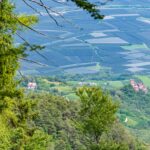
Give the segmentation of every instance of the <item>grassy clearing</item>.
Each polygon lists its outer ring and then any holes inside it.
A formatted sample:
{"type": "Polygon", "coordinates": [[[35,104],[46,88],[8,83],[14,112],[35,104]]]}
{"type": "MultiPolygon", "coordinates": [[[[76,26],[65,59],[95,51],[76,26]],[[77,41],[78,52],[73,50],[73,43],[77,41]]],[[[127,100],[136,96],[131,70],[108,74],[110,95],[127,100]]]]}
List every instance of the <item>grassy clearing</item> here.
{"type": "Polygon", "coordinates": [[[99,64],[98,62],[95,66],[92,66],[86,67],[90,70],[98,71],[102,68],[99,64]]]}
{"type": "Polygon", "coordinates": [[[109,81],[109,83],[108,81],[109,85],[115,88],[119,88],[123,87],[123,83],[120,81],[109,81]]]}
{"type": "Polygon", "coordinates": [[[130,51],[139,49],[148,50],[150,48],[145,44],[135,44],[135,45],[121,46],[121,48],[123,48],[125,50],[129,50],[130,51]]]}
{"type": "Polygon", "coordinates": [[[79,81],[68,81],[67,84],[71,86],[72,85],[78,85],[79,83],[79,81]]]}
{"type": "Polygon", "coordinates": [[[147,87],[150,87],[150,77],[142,75],[136,75],[138,76],[134,76],[136,77],[142,81],[147,87]]]}
{"type": "Polygon", "coordinates": [[[123,81],[99,81],[98,83],[99,85],[108,89],[111,88],[119,89],[123,87],[124,83],[123,85],[123,81]]]}
{"type": "Polygon", "coordinates": [[[79,98],[75,93],[71,93],[65,96],[70,100],[78,100],[79,98]]]}
{"type": "Polygon", "coordinates": [[[57,86],[54,88],[56,88],[60,91],[65,92],[72,92],[72,88],[69,86],[57,86]]]}
{"type": "Polygon", "coordinates": [[[69,68],[65,68],[65,70],[64,71],[70,74],[85,74],[88,73],[86,74],[91,73],[92,74],[100,71],[102,68],[99,63],[91,64],[89,63],[88,65],[88,63],[84,65],[72,65],[72,67],[70,66],[69,68]]]}
{"type": "Polygon", "coordinates": [[[47,79],[43,79],[43,81],[49,84],[60,85],[62,83],[60,82],[56,82],[48,81],[47,79]]]}

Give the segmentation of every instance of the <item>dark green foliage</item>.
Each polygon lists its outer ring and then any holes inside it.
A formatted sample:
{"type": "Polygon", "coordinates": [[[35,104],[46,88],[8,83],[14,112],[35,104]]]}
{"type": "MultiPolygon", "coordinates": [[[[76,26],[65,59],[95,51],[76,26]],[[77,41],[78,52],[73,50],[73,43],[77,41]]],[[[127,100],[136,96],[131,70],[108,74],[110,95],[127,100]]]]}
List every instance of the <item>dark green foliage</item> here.
{"type": "Polygon", "coordinates": [[[108,94],[104,93],[103,92],[100,88],[94,87],[88,88],[90,87],[83,87],[85,88],[80,88],[77,93],[77,94],[80,98],[81,102],[81,108],[80,112],[81,120],[81,129],[82,129],[84,133],[89,134],[89,135],[91,138],[92,147],[93,146],[99,145],[99,143],[101,139],[102,134],[108,131],[111,127],[115,120],[116,119],[115,114],[117,111],[118,105],[114,103],[113,103],[111,98],[108,94]]]}
{"type": "Polygon", "coordinates": [[[90,1],[84,0],[70,0],[73,2],[79,7],[89,12],[93,18],[94,17],[96,19],[103,19],[104,17],[104,15],[101,15],[99,10],[97,8],[96,10],[96,5],[93,5],[95,4],[88,2],[90,1]]]}
{"type": "Polygon", "coordinates": [[[79,107],[79,106],[77,103],[69,101],[61,97],[58,97],[47,94],[43,93],[45,94],[36,95],[34,98],[39,100],[39,104],[38,108],[39,112],[39,117],[40,118],[36,119],[36,125],[42,127],[48,134],[53,135],[53,137],[55,141],[55,149],[57,150],[68,149],[66,150],[73,149],[80,149],[83,147],[85,147],[83,143],[85,141],[83,137],[77,129],[76,131],[76,128],[74,120],[77,120],[78,115],[77,114],[79,107]]]}
{"type": "Polygon", "coordinates": [[[22,51],[19,46],[18,48],[17,48],[13,46],[13,39],[12,35],[16,30],[16,24],[17,24],[16,20],[12,18],[12,14],[11,14],[13,9],[12,5],[6,0],[5,1],[3,0],[0,4],[0,97],[2,97],[2,98],[7,95],[13,95],[15,91],[16,83],[13,79],[18,68],[18,57],[22,51]],[[17,56],[16,54],[17,52],[17,56]]]}
{"type": "Polygon", "coordinates": [[[0,136],[0,148],[5,150],[29,150],[34,149],[44,150],[47,146],[50,141],[48,135],[41,131],[36,127],[32,121],[35,116],[34,105],[35,107],[35,100],[34,102],[28,99],[25,99],[23,95],[24,95],[22,90],[17,88],[19,82],[15,80],[16,71],[19,67],[19,59],[26,56],[26,52],[25,45],[21,45],[16,47],[14,43],[14,38],[13,40],[15,34],[18,30],[22,30],[23,28],[20,23],[27,25],[31,25],[37,21],[36,17],[32,16],[17,16],[14,12],[14,7],[9,0],[2,0],[0,3],[0,121],[2,125],[2,132],[4,129],[5,133],[0,136]]]}
{"type": "Polygon", "coordinates": [[[5,145],[6,145],[5,149],[15,150],[19,149],[18,150],[22,149],[26,150],[35,148],[35,144],[37,148],[37,149],[41,150],[46,148],[51,141],[50,136],[47,135],[34,125],[33,121],[32,120],[37,116],[37,112],[34,109],[36,105],[36,101],[32,101],[31,99],[20,98],[22,99],[15,98],[11,99],[13,98],[4,97],[6,98],[2,100],[6,107],[1,110],[0,118],[0,122],[4,125],[4,131],[6,131],[6,136],[7,134],[6,140],[1,137],[0,136],[0,141],[3,139],[2,143],[0,144],[5,145]]]}
{"type": "Polygon", "coordinates": [[[14,97],[17,95],[18,97],[20,96],[20,92],[16,89],[18,83],[14,79],[16,72],[19,67],[19,59],[25,56],[26,56],[26,52],[25,45],[24,44],[17,47],[15,46],[14,41],[14,36],[18,30],[22,30],[20,23],[20,22],[27,25],[31,25],[37,21],[36,17],[34,16],[26,16],[18,16],[13,12],[14,8],[11,3],[7,0],[2,0],[2,2],[0,4],[0,98],[4,98],[5,96],[14,97]]]}
{"type": "Polygon", "coordinates": [[[107,149],[106,147],[108,146],[108,149],[112,150],[131,150],[129,149],[138,150],[146,150],[146,147],[143,145],[132,136],[131,135],[129,132],[129,131],[126,130],[123,125],[121,125],[117,120],[113,125],[110,132],[106,134],[103,135],[103,139],[100,143],[101,147],[101,149],[107,149]]]}
{"type": "MultiPolygon", "coordinates": [[[[126,131],[122,125],[121,125],[116,121],[106,130],[110,132],[104,132],[102,133],[100,142],[97,144],[91,142],[92,136],[84,132],[81,131],[83,131],[80,125],[81,122],[83,122],[82,118],[83,117],[79,115],[79,113],[82,109],[81,105],[79,102],[75,101],[68,101],[65,99],[61,97],[57,96],[53,96],[49,94],[44,93],[42,94],[32,94],[28,97],[30,97],[35,100],[38,100],[39,102],[38,108],[39,112],[39,116],[35,121],[36,125],[44,129],[44,131],[53,136],[54,142],[54,149],[57,150],[63,150],[61,149],[68,150],[91,150],[92,148],[98,150],[98,149],[103,150],[109,150],[107,149],[114,150],[144,150],[144,147],[138,142],[126,131]]],[[[99,128],[101,124],[97,124],[99,128]]]]}
{"type": "Polygon", "coordinates": [[[116,92],[116,95],[119,96],[121,103],[121,107],[119,111],[119,116],[121,121],[124,122],[124,121],[126,117],[128,118],[128,122],[126,123],[124,123],[128,128],[142,140],[148,143],[149,143],[150,139],[149,134],[150,134],[149,130],[150,126],[150,116],[149,118],[150,112],[150,99],[149,101],[150,96],[150,92],[149,91],[146,95],[143,91],[135,92],[131,86],[132,85],[126,85],[119,91],[121,92],[116,92]]]}

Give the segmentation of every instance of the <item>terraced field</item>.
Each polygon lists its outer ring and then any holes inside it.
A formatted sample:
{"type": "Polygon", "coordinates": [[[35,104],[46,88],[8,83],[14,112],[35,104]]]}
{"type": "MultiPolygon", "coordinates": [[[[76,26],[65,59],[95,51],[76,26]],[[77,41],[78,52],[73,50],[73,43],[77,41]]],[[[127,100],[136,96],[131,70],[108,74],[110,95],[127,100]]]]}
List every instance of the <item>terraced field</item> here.
{"type": "MultiPolygon", "coordinates": [[[[45,59],[37,54],[31,54],[29,58],[44,64],[43,66],[30,64],[23,62],[22,65],[22,69],[25,73],[30,74],[48,74],[52,72],[63,71],[62,66],[69,65],[98,62],[101,66],[108,67],[112,68],[112,71],[121,73],[125,73],[127,72],[135,74],[136,73],[140,73],[149,74],[150,64],[150,20],[150,16],[149,9],[150,11],[149,1],[140,1],[136,0],[120,1],[117,0],[100,7],[102,13],[106,15],[103,21],[95,20],[88,16],[86,12],[84,12],[76,7],[71,3],[66,6],[52,4],[55,11],[59,11],[66,19],[67,21],[63,20],[60,16],[54,13],[50,12],[54,17],[58,20],[59,24],[64,25],[61,27],[56,25],[53,21],[49,19],[45,11],[41,9],[42,16],[40,16],[40,22],[35,27],[35,29],[47,35],[46,38],[40,35],[35,33],[28,32],[24,33],[25,38],[32,43],[40,44],[46,46],[44,50],[41,53],[48,59],[45,59]]],[[[28,12],[33,13],[31,9],[23,6],[19,0],[17,4],[18,11],[22,9],[24,13],[28,12]]],[[[83,71],[80,73],[93,73],[97,72],[97,69],[93,70],[92,68],[93,72],[87,71],[87,67],[78,69],[83,71]]],[[[77,70],[70,68],[69,72],[79,73],[77,70]]],[[[19,38],[15,37],[18,44],[20,42],[19,38]]]]}

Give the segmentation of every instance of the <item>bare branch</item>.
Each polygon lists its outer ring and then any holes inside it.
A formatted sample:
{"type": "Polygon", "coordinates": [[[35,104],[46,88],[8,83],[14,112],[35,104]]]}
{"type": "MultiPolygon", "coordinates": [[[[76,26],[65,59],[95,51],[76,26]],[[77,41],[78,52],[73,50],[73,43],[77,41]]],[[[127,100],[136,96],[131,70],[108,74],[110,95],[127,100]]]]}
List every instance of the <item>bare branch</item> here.
{"type": "Polygon", "coordinates": [[[29,1],[34,3],[44,8],[47,13],[52,20],[56,23],[56,25],[61,27],[61,25],[59,25],[59,24],[55,18],[49,13],[49,8],[46,6],[44,4],[42,0],[39,1],[41,2],[39,2],[35,0],[29,0],[29,1]]]}
{"type": "MultiPolygon", "coordinates": [[[[28,0],[31,2],[37,3],[35,4],[42,6],[40,7],[44,7],[44,10],[46,8],[48,12],[47,11],[48,15],[50,15],[51,20],[52,19],[52,16],[49,12],[49,11],[56,14],[60,17],[65,21],[70,24],[76,28],[80,30],[82,30],[82,28],[75,24],[70,20],[66,19],[62,14],[52,8],[52,7],[44,5],[45,4],[40,4],[39,2],[32,0],[28,0]]],[[[60,2],[55,0],[51,0],[58,3],[59,3],[63,4],[60,2]]],[[[53,18],[53,20],[54,18],[56,22],[57,20],[53,17],[53,18]]],[[[59,26],[63,27],[62,26],[62,25],[59,24],[59,26]]],[[[26,0],[22,0],[24,1],[26,0]]]]}
{"type": "MultiPolygon", "coordinates": [[[[32,45],[19,34],[17,32],[16,35],[20,38],[31,48],[32,48],[32,45]]],[[[48,60],[46,56],[42,55],[39,51],[35,50],[35,52],[43,58],[47,60],[48,60]]]]}
{"type": "Polygon", "coordinates": [[[19,69],[18,72],[22,78],[22,79],[27,80],[28,78],[22,74],[22,73],[19,69]]]}
{"type": "Polygon", "coordinates": [[[56,0],[52,0],[53,2],[58,3],[62,5],[67,5],[67,3],[58,1],[56,0]]]}
{"type": "Polygon", "coordinates": [[[15,18],[18,22],[19,23],[25,27],[31,30],[32,31],[33,31],[41,35],[46,36],[45,34],[40,32],[29,26],[20,21],[16,16],[14,16],[15,18]]]}
{"type": "Polygon", "coordinates": [[[27,2],[25,1],[27,0],[22,0],[25,4],[37,13],[41,15],[42,15],[38,10],[33,7],[27,2]]]}
{"type": "Polygon", "coordinates": [[[50,67],[48,65],[40,63],[40,62],[35,61],[24,58],[19,58],[22,60],[32,63],[42,66],[46,67],[50,67]]]}

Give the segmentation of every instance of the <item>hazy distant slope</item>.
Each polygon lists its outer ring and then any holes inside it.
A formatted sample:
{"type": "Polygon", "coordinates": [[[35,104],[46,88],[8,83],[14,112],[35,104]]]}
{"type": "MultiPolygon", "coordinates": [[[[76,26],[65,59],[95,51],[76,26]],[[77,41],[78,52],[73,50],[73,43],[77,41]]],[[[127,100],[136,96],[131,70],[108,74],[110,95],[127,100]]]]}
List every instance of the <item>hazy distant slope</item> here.
{"type": "MultiPolygon", "coordinates": [[[[62,27],[57,26],[48,16],[42,9],[41,11],[43,15],[40,18],[40,23],[34,27],[41,32],[46,34],[47,38],[32,32],[26,32],[24,35],[27,40],[33,43],[41,44],[46,46],[45,50],[43,50],[42,54],[47,57],[47,60],[43,59],[43,58],[36,54],[30,56],[29,58],[47,64],[50,68],[52,67],[57,68],[65,65],[87,63],[95,62],[99,62],[102,66],[111,67],[113,71],[122,72],[134,72],[134,73],[143,71],[147,72],[150,67],[150,36],[149,38],[150,16],[149,12],[150,6],[148,5],[150,1],[136,1],[138,0],[130,1],[132,0],[122,1],[118,0],[116,1],[110,2],[106,5],[101,7],[103,13],[107,17],[102,21],[94,20],[86,13],[71,4],[64,6],[56,4],[52,4],[54,9],[60,12],[68,20],[66,21],[57,15],[59,14],[51,14],[59,20],[59,24],[64,26],[62,27]]],[[[34,13],[33,11],[26,7],[19,1],[16,7],[24,13],[34,13]]],[[[39,72],[39,70],[42,74],[41,66],[32,67],[39,72]]],[[[30,64],[29,67],[24,66],[26,72],[31,66],[30,64]]],[[[16,42],[21,42],[18,38],[16,42]]]]}

